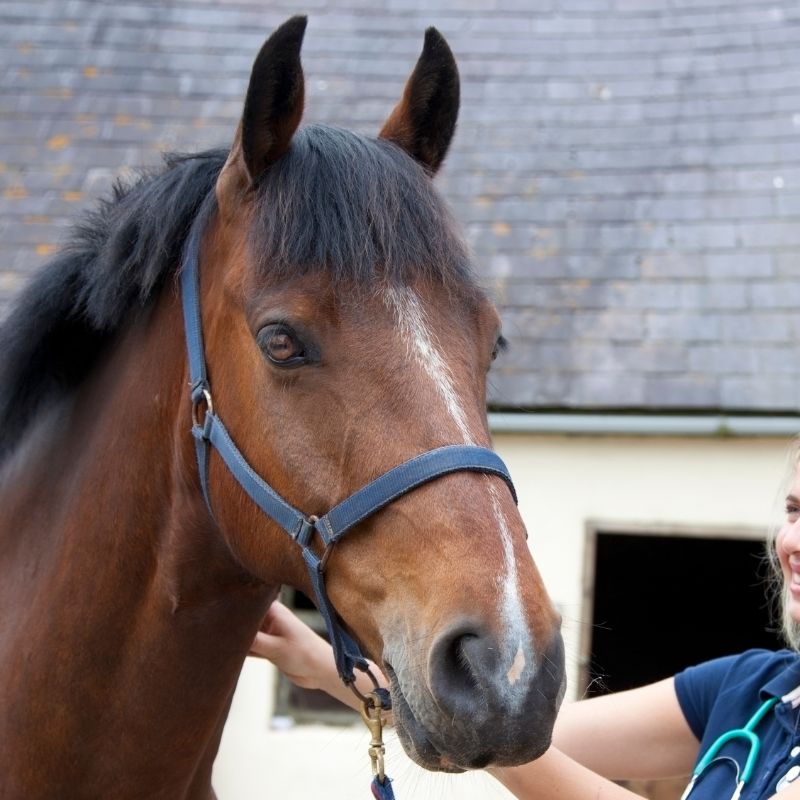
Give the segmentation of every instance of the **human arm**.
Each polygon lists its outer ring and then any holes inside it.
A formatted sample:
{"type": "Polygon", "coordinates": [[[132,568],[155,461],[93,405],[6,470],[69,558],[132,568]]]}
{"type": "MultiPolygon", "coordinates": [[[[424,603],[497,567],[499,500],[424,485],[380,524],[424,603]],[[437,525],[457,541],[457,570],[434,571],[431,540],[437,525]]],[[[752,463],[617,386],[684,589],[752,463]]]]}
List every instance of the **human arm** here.
{"type": "Polygon", "coordinates": [[[538,760],[516,767],[489,769],[491,773],[520,800],[631,800],[639,796],[613,783],[611,779],[657,778],[689,774],[694,764],[699,746],[682,713],[675,692],[673,678],[640,688],[568,704],[562,707],[554,729],[553,746],[538,760]]]}
{"type": "Polygon", "coordinates": [[[563,705],[554,728],[553,742],[556,747],[586,767],[612,779],[655,779],[689,774],[697,758],[699,743],[687,723],[678,701],[673,677],[643,687],[596,697],[563,705]]]}
{"type": "Polygon", "coordinates": [[[491,767],[487,770],[516,797],[520,800],[601,800],[643,800],[641,795],[636,794],[618,785],[583,766],[552,746],[538,759],[518,767],[491,767]]]}
{"type": "MultiPolygon", "coordinates": [[[[343,683],[336,670],[330,645],[280,602],[276,601],[272,604],[250,649],[250,655],[268,659],[295,684],[301,688],[322,690],[347,705],[358,710],[361,704],[355,694],[343,683]]],[[[357,670],[356,675],[356,686],[362,694],[368,694],[373,688],[370,678],[357,670]]],[[[383,678],[381,671],[372,665],[372,671],[379,680],[383,678]]]]}

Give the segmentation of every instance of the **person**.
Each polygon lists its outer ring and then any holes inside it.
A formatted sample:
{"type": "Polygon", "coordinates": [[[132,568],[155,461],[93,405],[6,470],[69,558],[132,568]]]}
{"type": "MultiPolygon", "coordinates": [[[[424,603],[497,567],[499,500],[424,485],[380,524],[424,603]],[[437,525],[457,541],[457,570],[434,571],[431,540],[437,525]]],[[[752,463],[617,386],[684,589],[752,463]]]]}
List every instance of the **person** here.
{"type": "MultiPolygon", "coordinates": [[[[488,767],[488,771],[520,800],[641,800],[641,796],[613,782],[621,780],[649,780],[695,774],[681,800],[800,800],[800,450],[798,446],[786,501],[785,518],[769,546],[788,648],[777,651],[753,650],[692,666],[674,676],[643,687],[565,704],[558,715],[551,746],[538,760],[516,767],[488,767]],[[747,767],[749,753],[753,754],[752,772],[747,767]]],[[[323,690],[351,706],[357,705],[355,695],[338,679],[329,645],[277,601],[271,608],[250,653],[269,659],[297,686],[323,690]]],[[[362,691],[373,688],[365,676],[362,691]]]]}

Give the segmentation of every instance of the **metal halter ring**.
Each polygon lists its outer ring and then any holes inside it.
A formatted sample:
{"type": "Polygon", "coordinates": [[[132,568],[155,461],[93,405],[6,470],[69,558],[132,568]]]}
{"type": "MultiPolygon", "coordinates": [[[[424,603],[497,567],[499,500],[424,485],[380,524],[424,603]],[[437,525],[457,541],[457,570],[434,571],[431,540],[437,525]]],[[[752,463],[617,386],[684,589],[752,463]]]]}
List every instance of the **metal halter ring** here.
{"type": "Polygon", "coordinates": [[[377,679],[371,669],[368,668],[362,671],[368,675],[373,685],[373,690],[367,695],[363,694],[356,686],[355,677],[347,685],[360,701],[363,706],[368,707],[374,707],[377,697],[379,705],[381,705],[379,697],[376,693],[381,687],[377,679]]]}
{"type": "Polygon", "coordinates": [[[194,427],[201,427],[198,413],[201,406],[204,405],[206,414],[214,414],[212,398],[209,390],[203,387],[202,392],[202,396],[192,401],[192,411],[191,409],[192,420],[194,427]]]}

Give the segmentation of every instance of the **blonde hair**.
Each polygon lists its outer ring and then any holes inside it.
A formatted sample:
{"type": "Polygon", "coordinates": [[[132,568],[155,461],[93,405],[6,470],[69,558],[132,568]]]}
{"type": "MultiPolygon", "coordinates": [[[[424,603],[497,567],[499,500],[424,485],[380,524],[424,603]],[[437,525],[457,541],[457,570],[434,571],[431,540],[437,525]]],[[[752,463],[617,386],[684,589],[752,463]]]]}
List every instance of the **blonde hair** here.
{"type": "MultiPolygon", "coordinates": [[[[800,622],[794,620],[788,612],[787,594],[788,590],[777,553],[776,542],[779,532],[785,518],[785,513],[781,518],[781,523],[775,522],[771,527],[766,548],[767,560],[770,568],[769,583],[769,594],[771,598],[775,617],[780,620],[782,635],[787,645],[796,651],[800,652],[800,622]]],[[[792,485],[800,465],[800,435],[792,441],[789,449],[785,474],[781,491],[780,500],[782,504],[792,485]]]]}

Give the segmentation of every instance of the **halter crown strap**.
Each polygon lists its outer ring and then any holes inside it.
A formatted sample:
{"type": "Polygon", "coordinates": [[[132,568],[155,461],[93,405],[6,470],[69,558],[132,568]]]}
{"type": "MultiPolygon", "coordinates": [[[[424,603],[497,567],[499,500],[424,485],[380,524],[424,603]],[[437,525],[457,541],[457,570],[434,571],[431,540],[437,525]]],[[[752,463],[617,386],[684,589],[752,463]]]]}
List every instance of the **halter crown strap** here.
{"type": "Polygon", "coordinates": [[[338,673],[346,684],[354,681],[354,668],[367,671],[368,665],[358,646],[343,628],[328,597],[324,580],[325,563],[332,547],[351,529],[401,496],[432,480],[457,471],[472,471],[500,477],[509,488],[516,503],[517,498],[511,478],[503,461],[490,449],[469,445],[449,445],[420,454],[391,469],[352,494],[320,517],[307,517],[278,494],[247,462],[214,409],[205,361],[200,310],[198,256],[202,225],[196,219],[186,245],[181,275],[181,289],[190,376],[193,424],[192,429],[202,490],[209,509],[213,515],[208,484],[208,461],[211,446],[215,449],[232,474],[255,504],[298,543],[307,567],[319,610],[325,622],[334,652],[338,673]],[[311,547],[315,530],[326,547],[321,558],[311,547]]]}

